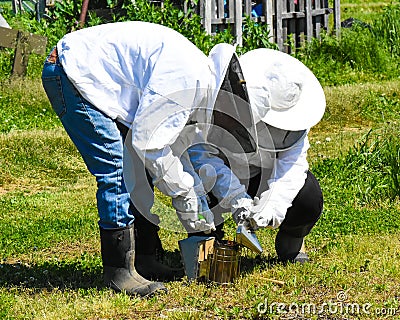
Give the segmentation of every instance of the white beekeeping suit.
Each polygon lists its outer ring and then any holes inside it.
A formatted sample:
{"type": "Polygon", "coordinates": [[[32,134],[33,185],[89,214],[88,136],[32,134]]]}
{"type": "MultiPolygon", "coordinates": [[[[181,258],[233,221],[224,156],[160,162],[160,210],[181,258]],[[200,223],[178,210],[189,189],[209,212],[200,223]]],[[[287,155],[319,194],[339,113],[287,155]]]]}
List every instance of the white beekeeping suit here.
{"type": "MultiPolygon", "coordinates": [[[[220,208],[234,212],[239,207],[255,210],[256,227],[279,227],[294,199],[304,184],[308,172],[307,152],[309,145],[307,134],[310,128],[321,119],[325,108],[325,97],[321,86],[311,71],[295,58],[281,52],[269,49],[259,49],[248,52],[239,58],[240,66],[248,94],[235,105],[243,105],[250,103],[255,130],[247,129],[256,146],[252,151],[234,147],[235,136],[229,128],[220,125],[210,131],[208,144],[193,146],[190,151],[192,163],[211,193],[218,199],[220,208]],[[261,182],[257,194],[261,199],[254,208],[252,200],[246,193],[246,187],[249,179],[261,173],[261,182]]],[[[240,144],[236,138],[236,145],[240,144]]],[[[237,123],[242,122],[237,118],[237,123]]]]}
{"type": "Polygon", "coordinates": [[[83,29],[66,35],[57,43],[58,56],[68,77],[83,97],[108,116],[130,127],[131,160],[136,161],[131,169],[124,165],[127,174],[132,201],[139,211],[146,210],[152,206],[153,196],[148,189],[139,186],[144,180],[143,175],[137,177],[140,171],[148,170],[156,187],[165,194],[172,197],[179,208],[185,203],[195,211],[199,208],[195,185],[196,176],[182,162],[172,147],[179,137],[188,121],[197,121],[206,122],[210,119],[214,102],[234,49],[232,45],[224,44],[218,45],[213,49],[208,57],[194,46],[187,46],[188,40],[180,34],[160,25],[135,21],[101,25],[94,28],[83,29]],[[141,32],[125,32],[130,29],[141,32]]]}

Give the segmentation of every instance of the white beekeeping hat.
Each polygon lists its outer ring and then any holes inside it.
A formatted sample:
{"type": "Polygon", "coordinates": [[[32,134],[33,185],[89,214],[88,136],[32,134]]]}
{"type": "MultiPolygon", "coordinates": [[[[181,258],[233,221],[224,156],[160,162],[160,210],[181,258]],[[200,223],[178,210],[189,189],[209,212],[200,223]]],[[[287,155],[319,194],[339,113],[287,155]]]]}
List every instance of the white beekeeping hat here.
{"type": "Polygon", "coordinates": [[[280,129],[295,131],[309,129],[320,121],[324,113],[326,104],[324,92],[318,80],[310,70],[301,62],[295,58],[285,53],[271,49],[262,48],[250,51],[239,57],[240,63],[246,83],[253,115],[257,122],[261,120],[270,125],[280,129]]]}

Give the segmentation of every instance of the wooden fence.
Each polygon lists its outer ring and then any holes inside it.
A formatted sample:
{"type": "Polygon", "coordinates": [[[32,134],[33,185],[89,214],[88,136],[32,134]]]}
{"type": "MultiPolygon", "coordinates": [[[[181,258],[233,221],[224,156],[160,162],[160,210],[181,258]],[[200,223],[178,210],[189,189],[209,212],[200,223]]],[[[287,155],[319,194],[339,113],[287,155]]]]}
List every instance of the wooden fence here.
{"type": "Polygon", "coordinates": [[[294,47],[298,47],[305,41],[309,41],[314,37],[319,38],[323,29],[330,33],[332,25],[338,35],[340,24],[340,0],[333,0],[330,8],[328,0],[262,0],[256,4],[251,0],[199,0],[196,5],[190,2],[186,2],[184,6],[184,10],[187,14],[190,10],[193,10],[202,17],[202,23],[207,32],[211,34],[226,28],[231,28],[236,38],[237,44],[242,45],[242,39],[243,21],[246,15],[258,23],[266,23],[269,27],[269,41],[276,43],[281,51],[289,52],[292,49],[288,43],[292,43],[294,47]],[[333,21],[329,22],[332,15],[333,21]],[[254,13],[258,11],[259,14],[254,13]]]}
{"type": "Polygon", "coordinates": [[[32,53],[39,54],[45,54],[47,41],[46,37],[41,36],[30,33],[12,29],[0,27],[0,47],[10,48],[15,50],[14,55],[14,59],[12,71],[12,75],[21,76],[25,75],[28,64],[29,55],[32,53]]]}
{"type": "Polygon", "coordinates": [[[23,11],[27,11],[31,13],[34,13],[36,18],[38,21],[42,18],[45,13],[45,9],[46,5],[48,5],[49,0],[12,0],[12,2],[13,12],[16,14],[23,11]]]}

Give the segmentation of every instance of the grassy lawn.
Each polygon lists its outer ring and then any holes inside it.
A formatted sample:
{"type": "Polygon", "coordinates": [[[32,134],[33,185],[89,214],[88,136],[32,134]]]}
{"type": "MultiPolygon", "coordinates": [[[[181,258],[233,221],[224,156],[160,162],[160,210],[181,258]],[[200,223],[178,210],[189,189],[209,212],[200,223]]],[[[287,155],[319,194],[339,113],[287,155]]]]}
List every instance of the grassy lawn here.
{"type": "MultiPolygon", "coordinates": [[[[400,199],[382,191],[389,182],[382,174],[390,169],[400,177],[395,165],[378,165],[385,162],[383,148],[374,148],[378,142],[392,141],[388,146],[399,152],[399,138],[397,133],[389,134],[399,128],[400,96],[400,81],[325,88],[328,104],[324,119],[312,130],[311,139],[310,165],[321,182],[325,197],[325,212],[307,240],[307,248],[313,263],[305,265],[279,265],[273,263],[275,231],[263,230],[257,235],[266,251],[257,257],[248,252],[243,253],[241,278],[232,286],[211,286],[183,281],[166,283],[170,293],[145,300],[136,299],[101,287],[101,263],[95,201],[95,181],[87,172],[79,155],[49,108],[39,81],[27,80],[2,86],[0,100],[2,107],[0,121],[0,269],[0,318],[9,319],[138,319],[156,318],[179,319],[236,318],[277,318],[382,319],[384,314],[396,318],[400,317],[400,199]],[[370,131],[371,144],[364,136],[370,131]],[[357,148],[360,144],[369,150],[357,148]]],[[[179,258],[177,241],[184,238],[184,234],[162,230],[161,235],[170,263],[179,264],[179,258]]],[[[235,226],[229,220],[225,229],[231,238],[235,226]]],[[[161,215],[170,208],[161,205],[161,215]]]]}

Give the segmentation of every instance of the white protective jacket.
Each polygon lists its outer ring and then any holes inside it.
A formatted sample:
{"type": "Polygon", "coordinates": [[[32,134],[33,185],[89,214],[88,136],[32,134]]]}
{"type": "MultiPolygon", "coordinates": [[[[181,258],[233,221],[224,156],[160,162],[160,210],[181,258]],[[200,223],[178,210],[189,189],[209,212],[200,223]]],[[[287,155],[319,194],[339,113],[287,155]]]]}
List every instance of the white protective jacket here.
{"type": "Polygon", "coordinates": [[[269,227],[275,228],[279,227],[286,215],[287,209],[291,206],[294,199],[300,190],[304,185],[308,170],[307,151],[310,147],[306,131],[305,134],[291,147],[278,152],[269,151],[259,148],[257,152],[252,154],[236,154],[223,149],[220,145],[219,148],[227,157],[221,155],[220,151],[210,145],[201,145],[193,146],[189,151],[191,160],[196,171],[199,172],[205,186],[211,186],[211,191],[219,201],[221,207],[231,210],[231,202],[233,198],[238,197],[245,196],[245,186],[251,177],[261,174],[262,179],[258,195],[267,198],[265,209],[269,211],[268,216],[273,217],[269,227]],[[204,164],[214,168],[214,170],[207,170],[207,174],[201,174],[204,164]],[[215,157],[218,153],[221,157],[215,157]]]}
{"type": "Polygon", "coordinates": [[[121,122],[131,128],[129,160],[134,160],[133,167],[128,168],[130,189],[134,204],[147,213],[153,202],[152,192],[143,187],[146,177],[143,169],[138,165],[141,160],[152,176],[154,185],[165,194],[174,197],[187,194],[194,189],[196,177],[179,159],[180,155],[175,155],[171,147],[189,120],[207,122],[211,115],[212,107],[227,65],[234,51],[234,47],[229,45],[221,45],[226,51],[226,58],[222,55],[216,59],[209,58],[187,39],[176,31],[160,25],[137,21],[106,24],[84,29],[65,35],[57,44],[59,59],[68,77],[83,97],[111,118],[121,122]]]}

